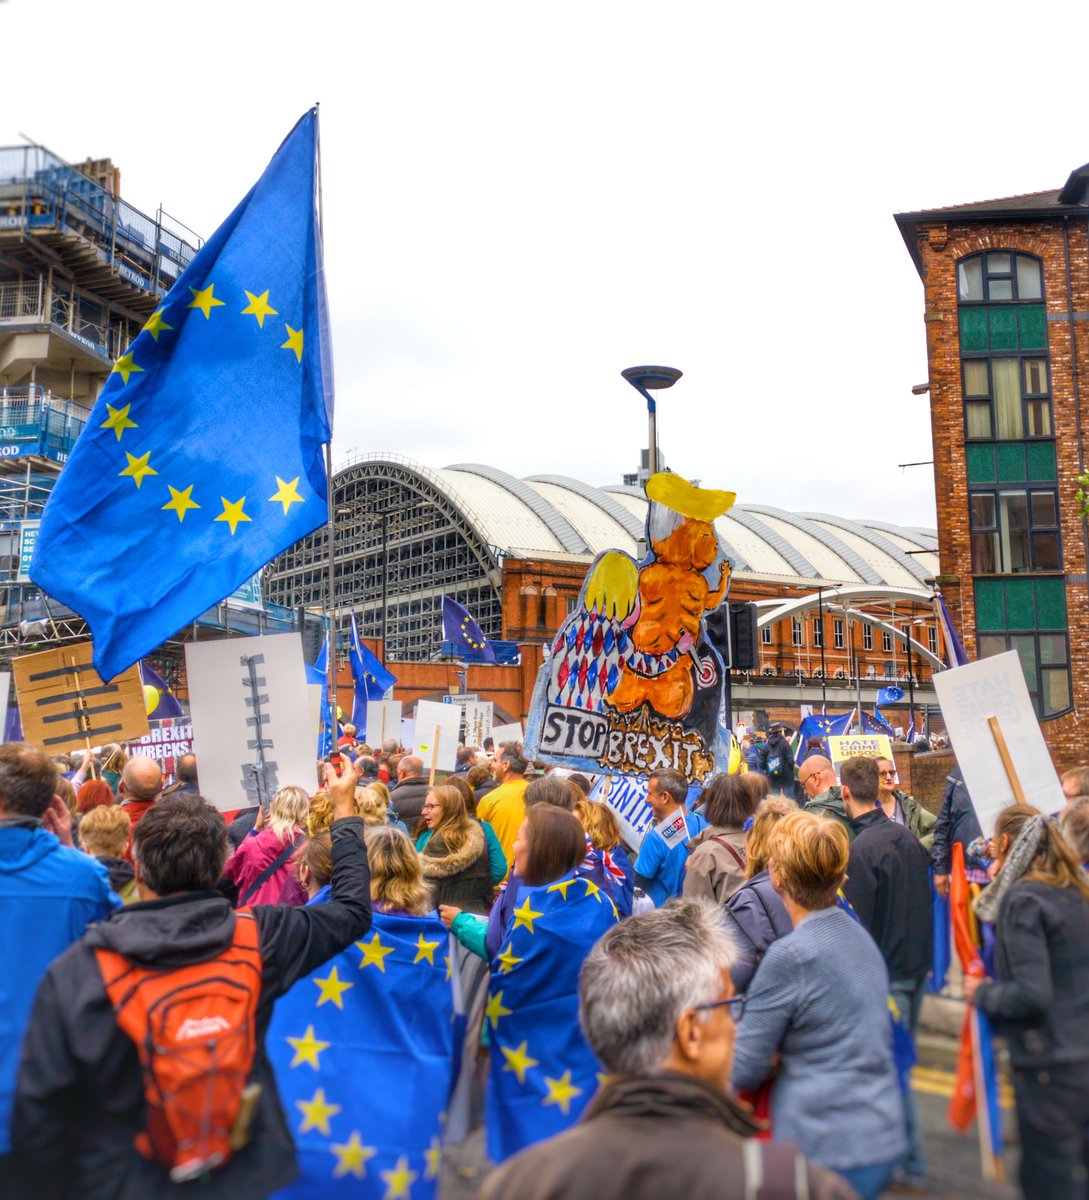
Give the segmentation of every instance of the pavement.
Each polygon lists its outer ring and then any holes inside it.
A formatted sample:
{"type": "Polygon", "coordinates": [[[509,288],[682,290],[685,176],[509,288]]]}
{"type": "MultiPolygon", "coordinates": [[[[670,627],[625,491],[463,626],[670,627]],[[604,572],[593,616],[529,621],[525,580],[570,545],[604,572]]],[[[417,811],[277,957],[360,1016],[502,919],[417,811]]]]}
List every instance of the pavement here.
{"type": "MultiPolygon", "coordinates": [[[[924,1137],[924,1147],[928,1162],[927,1191],[913,1194],[949,1200],[1016,1200],[1019,1194],[1014,1184],[988,1181],[983,1178],[978,1134],[975,1125],[964,1136],[950,1126],[946,1116],[955,1085],[955,1070],[965,1009],[963,1001],[952,997],[927,995],[923,1002],[917,1046],[918,1062],[913,1074],[913,1092],[924,1137]]],[[[491,1166],[485,1154],[482,1131],[477,1131],[463,1144],[446,1148],[440,1200],[477,1200],[481,1186],[491,1166]]],[[[1007,1178],[1015,1181],[1018,1160],[1013,1102],[1006,1072],[1003,1077],[1000,1095],[1006,1151],[1002,1167],[1007,1178]]],[[[889,1197],[908,1193],[893,1190],[884,1194],[889,1197]]],[[[1004,1055],[999,1051],[1000,1077],[1004,1055]]]]}

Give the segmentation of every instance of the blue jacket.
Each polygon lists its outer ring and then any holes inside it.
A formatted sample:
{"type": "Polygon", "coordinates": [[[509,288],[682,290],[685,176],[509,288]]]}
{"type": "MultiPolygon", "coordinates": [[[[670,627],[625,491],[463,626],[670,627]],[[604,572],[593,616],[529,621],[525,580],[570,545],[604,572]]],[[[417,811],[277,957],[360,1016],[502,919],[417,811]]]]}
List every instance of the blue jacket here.
{"type": "Polygon", "coordinates": [[[53,959],[82,936],[87,926],[122,906],[119,898],[110,888],[106,869],[95,858],[64,845],[32,819],[0,819],[0,925],[5,931],[5,953],[0,961],[0,1154],[11,1153],[10,1123],[20,1048],[40,980],[53,959]]]}
{"type": "Polygon", "coordinates": [[[949,875],[951,867],[952,847],[954,842],[963,843],[967,854],[967,847],[977,838],[981,836],[981,828],[960,768],[956,766],[947,777],[942,806],[935,826],[931,854],[932,865],[936,874],[949,875]]]}

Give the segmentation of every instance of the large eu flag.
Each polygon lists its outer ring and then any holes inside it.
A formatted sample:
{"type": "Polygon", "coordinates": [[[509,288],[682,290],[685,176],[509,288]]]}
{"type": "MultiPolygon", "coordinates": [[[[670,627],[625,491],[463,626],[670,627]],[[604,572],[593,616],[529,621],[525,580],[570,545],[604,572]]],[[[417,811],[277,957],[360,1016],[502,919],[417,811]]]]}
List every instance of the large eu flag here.
{"type": "Polygon", "coordinates": [[[280,147],[262,177],[196,256],[124,355],[118,359],[44,511],[30,574],[33,581],[83,616],[93,632],[95,668],[107,681],[234,590],[278,553],[326,521],[327,505],[322,445],[330,440],[333,393],[320,232],[315,213],[318,124],[316,110],[306,113],[280,147]]]}
{"type": "Polygon", "coordinates": [[[468,658],[493,663],[497,660],[494,650],[488,643],[480,627],[467,608],[445,594],[442,598],[442,617],[443,639],[451,643],[456,651],[464,652],[468,658]]]}
{"type": "Polygon", "coordinates": [[[456,1026],[454,1022],[448,934],[437,918],[376,913],[367,936],[299,982],[276,1005],[265,1043],[296,1146],[301,1176],[278,1196],[295,1200],[323,1200],[327,1198],[433,1200],[441,1170],[442,1122],[453,1082],[456,1026]]]}
{"type": "Polygon", "coordinates": [[[493,966],[485,1017],[490,1043],[490,1072],[485,1102],[488,1155],[498,1163],[529,1145],[561,1132],[576,1122],[599,1085],[599,1066],[583,1037],[578,1022],[578,976],[584,958],[598,938],[618,921],[617,909],[605,891],[589,879],[571,874],[550,885],[520,889],[519,901],[493,966]]]}

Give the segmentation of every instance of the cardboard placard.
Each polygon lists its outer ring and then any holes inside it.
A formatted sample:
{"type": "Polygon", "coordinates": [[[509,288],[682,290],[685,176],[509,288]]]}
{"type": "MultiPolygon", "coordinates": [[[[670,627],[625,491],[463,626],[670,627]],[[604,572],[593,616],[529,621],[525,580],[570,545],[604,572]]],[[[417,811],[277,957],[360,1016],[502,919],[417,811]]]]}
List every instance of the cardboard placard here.
{"type": "Polygon", "coordinates": [[[860,735],[836,736],[827,737],[831,761],[838,780],[841,764],[849,758],[860,757],[883,758],[894,763],[890,740],[886,734],[864,734],[860,735]]]}
{"type": "Polygon", "coordinates": [[[68,752],[89,746],[142,738],[148,731],[148,720],[139,666],[136,664],[106,684],[92,666],[92,643],[88,641],[17,658],[12,663],[25,740],[40,745],[49,753],[68,752]]]}
{"type": "Polygon", "coordinates": [[[316,751],[300,634],[289,633],[191,643],[185,646],[194,735],[200,746],[199,772],[202,794],[220,811],[248,807],[269,799],[282,786],[295,783],[312,793],[316,782],[316,751]],[[264,760],[264,777],[259,779],[259,738],[264,760]],[[258,688],[251,688],[250,662],[258,688]]]}
{"type": "Polygon", "coordinates": [[[492,735],[494,708],[493,701],[472,701],[464,704],[463,708],[465,716],[465,744],[479,749],[483,747],[484,740],[492,735]]]}
{"type": "Polygon", "coordinates": [[[1049,816],[1067,804],[1032,705],[1017,652],[1010,651],[957,668],[936,673],[933,678],[943,718],[984,836],[991,837],[998,813],[1019,800],[1013,779],[1018,782],[1025,801],[1049,816]]]}
{"type": "Polygon", "coordinates": [[[459,706],[420,700],[417,704],[415,716],[415,754],[423,760],[426,775],[436,770],[451,771],[455,769],[461,719],[461,711],[459,706]]]}
{"type": "Polygon", "coordinates": [[[378,753],[384,741],[391,738],[401,738],[403,705],[401,701],[379,700],[368,700],[366,708],[366,736],[367,744],[378,753]]]}
{"type": "Polygon", "coordinates": [[[516,742],[520,744],[524,742],[524,732],[521,723],[512,723],[498,726],[493,726],[490,734],[497,750],[505,742],[516,742]]]}

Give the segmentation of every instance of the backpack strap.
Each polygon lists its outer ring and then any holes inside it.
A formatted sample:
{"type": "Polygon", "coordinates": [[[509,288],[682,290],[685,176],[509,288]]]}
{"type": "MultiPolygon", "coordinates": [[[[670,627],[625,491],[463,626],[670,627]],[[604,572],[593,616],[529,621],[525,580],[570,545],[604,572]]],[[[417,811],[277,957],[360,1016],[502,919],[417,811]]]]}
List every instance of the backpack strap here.
{"type": "Polygon", "coordinates": [[[745,859],[744,855],[722,837],[717,835],[713,835],[708,840],[715,842],[728,851],[740,868],[744,869],[745,865],[745,859]]]}
{"type": "Polygon", "coordinates": [[[288,843],[281,851],[250,884],[239,898],[239,906],[245,905],[256,892],[283,866],[287,863],[297,847],[298,839],[288,843]]]}

